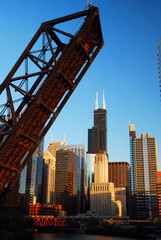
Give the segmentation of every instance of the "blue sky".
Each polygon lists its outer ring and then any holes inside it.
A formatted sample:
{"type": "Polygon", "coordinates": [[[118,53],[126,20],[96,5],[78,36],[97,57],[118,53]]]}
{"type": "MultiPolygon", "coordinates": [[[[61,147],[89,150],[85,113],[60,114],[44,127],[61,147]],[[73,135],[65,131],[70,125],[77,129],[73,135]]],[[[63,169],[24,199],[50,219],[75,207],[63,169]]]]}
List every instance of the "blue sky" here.
{"type": "MultiPolygon", "coordinates": [[[[103,34],[105,44],[101,51],[95,60],[49,131],[45,138],[45,150],[50,142],[52,133],[54,141],[63,141],[63,137],[65,132],[67,144],[85,144],[87,150],[87,130],[93,126],[93,114],[96,91],[98,91],[99,101],[99,107],[102,107],[102,96],[104,89],[107,109],[108,151],[110,161],[129,161],[129,122],[135,124],[137,136],[142,133],[148,133],[156,138],[158,146],[158,152],[159,170],[161,170],[161,126],[160,122],[161,118],[161,106],[159,88],[159,79],[157,53],[159,51],[157,46],[161,37],[161,0],[94,0],[93,5],[99,7],[103,34]]],[[[44,1],[40,0],[9,0],[0,2],[0,28],[1,32],[0,43],[0,84],[4,79],[15,63],[39,27],[42,22],[50,20],[80,11],[85,9],[87,0],[64,0],[60,1],[48,0],[44,1]]]]}

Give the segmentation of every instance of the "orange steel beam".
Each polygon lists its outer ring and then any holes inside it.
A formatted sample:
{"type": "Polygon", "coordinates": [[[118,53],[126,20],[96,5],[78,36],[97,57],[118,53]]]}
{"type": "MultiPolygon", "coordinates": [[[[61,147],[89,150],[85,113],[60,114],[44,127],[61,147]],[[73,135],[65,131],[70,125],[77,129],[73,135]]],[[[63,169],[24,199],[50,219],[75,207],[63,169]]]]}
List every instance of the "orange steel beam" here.
{"type": "Polygon", "coordinates": [[[67,220],[62,218],[46,217],[33,217],[35,227],[36,226],[67,226],[68,224],[67,225],[67,220]]]}
{"type": "Polygon", "coordinates": [[[0,86],[0,97],[5,91],[7,94],[7,99],[5,103],[1,105],[3,108],[0,114],[0,124],[4,126],[0,131],[0,194],[2,196],[10,189],[40,143],[73,92],[99,52],[103,45],[103,39],[99,16],[99,9],[91,6],[88,10],[50,21],[43,23],[14,66],[4,81],[0,86]],[[72,35],[56,28],[55,25],[76,19],[84,16],[84,21],[82,25],[75,35],[72,35]],[[37,50],[37,46],[42,35],[45,36],[46,41],[40,50],[37,50]],[[68,44],[63,43],[57,33],[70,38],[68,44]],[[18,74],[20,68],[25,61],[25,73],[18,74]],[[8,109],[11,114],[5,119],[3,118],[8,109]],[[15,92],[19,94],[19,100],[15,99],[15,92]],[[25,83],[30,81],[30,85],[25,88],[25,83]],[[32,64],[33,68],[28,68],[28,63],[32,64]]]}
{"type": "Polygon", "coordinates": [[[37,217],[32,217],[32,218],[34,221],[34,225],[38,227],[43,226],[68,226],[80,224],[81,220],[82,219],[66,218],[55,218],[51,216],[52,217],[46,216],[47,217],[35,216],[37,217]]]}

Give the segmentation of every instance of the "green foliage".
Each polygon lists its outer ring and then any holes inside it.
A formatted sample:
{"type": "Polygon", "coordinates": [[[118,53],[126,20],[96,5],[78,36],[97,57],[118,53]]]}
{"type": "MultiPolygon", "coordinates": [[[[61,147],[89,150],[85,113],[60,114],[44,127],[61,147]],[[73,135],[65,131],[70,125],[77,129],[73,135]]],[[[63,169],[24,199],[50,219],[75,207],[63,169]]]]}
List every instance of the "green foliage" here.
{"type": "Polygon", "coordinates": [[[110,220],[106,220],[109,224],[113,225],[114,223],[114,222],[113,218],[108,219],[110,220]]]}
{"type": "Polygon", "coordinates": [[[116,224],[112,218],[108,220],[104,220],[104,224],[102,224],[100,225],[98,220],[95,218],[91,218],[88,220],[87,227],[87,233],[92,234],[98,234],[108,236],[128,237],[139,238],[144,238],[146,232],[145,230],[145,226],[140,225],[136,226],[133,226],[128,228],[124,228],[116,224]]]}
{"type": "Polygon", "coordinates": [[[33,223],[32,219],[24,217],[24,216],[19,213],[15,212],[2,212],[0,215],[0,239],[3,240],[32,240],[33,238],[32,229],[33,231],[33,223]]]}
{"type": "Polygon", "coordinates": [[[112,218],[108,220],[107,219],[104,225],[102,226],[103,230],[103,233],[108,236],[121,236],[122,234],[122,229],[118,226],[116,225],[112,218]]]}
{"type": "Polygon", "coordinates": [[[60,210],[59,209],[58,216],[63,216],[63,212],[60,210]]]}

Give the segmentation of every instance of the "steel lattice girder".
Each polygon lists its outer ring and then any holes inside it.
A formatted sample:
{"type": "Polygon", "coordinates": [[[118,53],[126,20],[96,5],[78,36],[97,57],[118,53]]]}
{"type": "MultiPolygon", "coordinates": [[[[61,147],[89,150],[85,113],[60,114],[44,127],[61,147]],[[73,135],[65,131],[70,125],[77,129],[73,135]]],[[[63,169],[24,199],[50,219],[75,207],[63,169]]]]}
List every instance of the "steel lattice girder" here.
{"type": "Polygon", "coordinates": [[[80,223],[82,219],[80,218],[70,218],[72,217],[66,218],[57,218],[50,216],[33,216],[32,218],[35,226],[37,227],[54,226],[73,226],[71,225],[77,226],[75,225],[80,225],[80,223]]]}
{"type": "Polygon", "coordinates": [[[65,226],[63,227],[67,226],[67,220],[63,218],[59,218],[49,217],[45,216],[47,217],[42,217],[38,216],[40,217],[32,217],[34,221],[34,225],[38,227],[47,226],[65,226]]]}
{"type": "Polygon", "coordinates": [[[38,30],[4,81],[0,86],[0,94],[6,90],[7,98],[6,103],[2,104],[3,109],[0,116],[0,121],[5,126],[0,132],[0,139],[1,143],[0,154],[0,193],[4,194],[4,190],[10,189],[49,129],[73,92],[104,44],[102,34],[99,16],[99,11],[97,7],[92,7],[85,11],[43,23],[38,30]],[[54,27],[56,24],[65,22],[85,16],[84,23],[76,34],[72,35],[54,27]],[[42,34],[46,37],[48,43],[44,43],[39,55],[36,55],[38,51],[33,51],[33,49],[42,34]],[[56,33],[64,35],[70,38],[68,45],[63,43],[56,33]],[[22,95],[21,101],[17,107],[18,100],[13,100],[14,97],[13,90],[22,95]],[[22,87],[30,78],[34,78],[31,86],[29,90],[22,87]],[[34,65],[35,71],[30,73],[28,71],[28,58],[34,65]],[[16,75],[19,69],[25,61],[25,74],[16,75]],[[3,115],[8,107],[10,111],[10,117],[4,120],[3,115]],[[50,57],[46,61],[45,54],[50,51],[50,57]]]}

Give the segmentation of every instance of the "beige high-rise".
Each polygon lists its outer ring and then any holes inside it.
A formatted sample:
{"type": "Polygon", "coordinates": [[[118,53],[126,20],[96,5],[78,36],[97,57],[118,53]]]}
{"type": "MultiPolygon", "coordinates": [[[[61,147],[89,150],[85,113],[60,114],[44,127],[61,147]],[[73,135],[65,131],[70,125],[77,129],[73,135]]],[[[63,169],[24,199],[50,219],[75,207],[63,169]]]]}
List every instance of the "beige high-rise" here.
{"type": "Polygon", "coordinates": [[[57,151],[59,146],[64,145],[67,143],[65,142],[51,142],[48,146],[48,150],[53,156],[54,157],[56,158],[56,151],[57,151]]]}
{"type": "Polygon", "coordinates": [[[108,158],[106,153],[97,153],[95,157],[94,170],[94,179],[95,183],[99,183],[108,182],[108,158]]]}
{"type": "Polygon", "coordinates": [[[48,204],[52,205],[54,204],[54,200],[55,184],[55,166],[56,160],[51,153],[47,150],[46,150],[43,155],[44,162],[43,165],[43,195],[42,200],[43,204],[48,204]]]}
{"type": "Polygon", "coordinates": [[[94,170],[94,183],[92,183],[92,188],[90,192],[90,203],[91,209],[90,207],[91,212],[97,215],[98,216],[122,216],[122,205],[121,201],[119,201],[120,196],[119,196],[121,191],[122,191],[122,195],[123,205],[125,202],[126,197],[125,194],[125,188],[120,189],[120,192],[117,194],[118,196],[116,200],[115,195],[115,188],[114,183],[110,182],[108,182],[108,158],[107,153],[103,152],[105,153],[96,153],[95,157],[94,170]]]}

